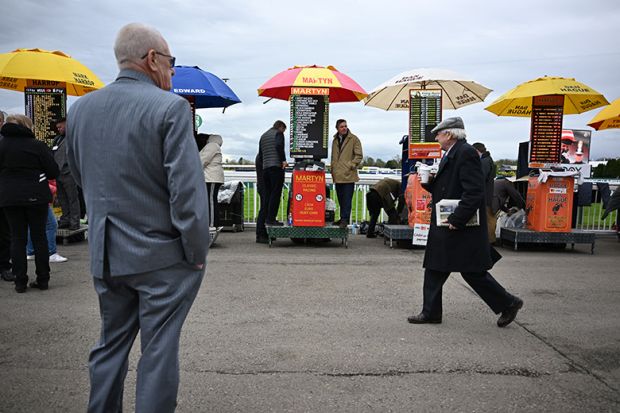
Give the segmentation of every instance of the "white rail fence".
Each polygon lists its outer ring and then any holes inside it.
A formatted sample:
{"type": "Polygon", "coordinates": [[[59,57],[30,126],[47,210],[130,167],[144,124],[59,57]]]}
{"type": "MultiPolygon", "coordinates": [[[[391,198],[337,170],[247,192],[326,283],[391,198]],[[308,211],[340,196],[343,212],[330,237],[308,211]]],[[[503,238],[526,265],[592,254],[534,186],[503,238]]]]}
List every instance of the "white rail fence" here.
{"type": "MultiPolygon", "coordinates": [[[[604,220],[600,219],[604,210],[598,192],[598,186],[593,184],[593,197],[596,201],[589,206],[577,207],[577,219],[576,228],[591,231],[599,232],[612,231],[617,218],[618,211],[614,211],[604,220]]],[[[244,189],[244,216],[245,224],[255,224],[260,206],[260,201],[256,187],[256,177],[254,171],[240,172],[225,171],[225,181],[239,181],[243,183],[244,189]]],[[[369,219],[365,195],[373,184],[386,177],[401,180],[399,175],[364,174],[360,176],[360,182],[356,183],[352,204],[351,223],[359,223],[369,219]]],[[[287,218],[288,193],[290,189],[291,175],[287,172],[277,219],[284,222],[287,218]]],[[[337,202],[335,190],[329,174],[327,174],[327,183],[329,190],[329,197],[337,202]]],[[[609,183],[612,192],[620,186],[613,181],[609,183]]],[[[338,205],[335,216],[339,217],[338,205]]],[[[379,221],[384,219],[383,211],[379,221]]]]}

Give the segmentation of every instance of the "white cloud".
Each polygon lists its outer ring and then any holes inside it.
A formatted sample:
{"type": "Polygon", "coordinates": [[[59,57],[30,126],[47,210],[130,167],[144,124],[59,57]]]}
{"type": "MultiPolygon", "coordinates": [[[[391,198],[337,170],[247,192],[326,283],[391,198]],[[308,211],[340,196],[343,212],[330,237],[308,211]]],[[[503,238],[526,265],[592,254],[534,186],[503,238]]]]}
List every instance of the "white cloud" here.
{"type": "MultiPolygon", "coordinates": [[[[229,84],[244,103],[227,108],[224,114],[218,109],[199,111],[206,121],[201,130],[224,136],[224,153],[253,159],[260,135],[277,119],[288,121],[289,111],[287,102],[277,101],[261,104],[265,99],[257,96],[256,89],[271,76],[296,64],[334,65],[369,90],[401,71],[421,67],[442,67],[462,73],[495,90],[487,99],[487,103],[517,84],[544,75],[574,77],[603,93],[610,100],[620,97],[618,70],[620,66],[620,49],[617,45],[620,3],[609,0],[551,2],[542,0],[514,2],[475,1],[459,2],[444,0],[429,2],[395,1],[318,1],[302,3],[280,0],[268,2],[167,0],[139,1],[107,1],[59,0],[54,3],[54,14],[44,1],[4,0],[0,43],[5,52],[21,47],[63,50],[89,67],[106,83],[113,81],[117,72],[112,50],[115,34],[126,22],[141,21],[158,28],[167,39],[180,64],[197,65],[222,77],[230,78],[229,84]]],[[[362,140],[366,155],[388,159],[401,153],[398,141],[408,130],[406,113],[388,113],[356,103],[330,105],[330,126],[338,117],[346,118],[351,128],[362,140]]],[[[444,117],[458,115],[464,118],[471,140],[483,140],[496,158],[516,158],[518,143],[529,138],[529,120],[499,117],[483,110],[485,104],[478,104],[456,111],[445,111],[444,117]]],[[[620,156],[620,130],[593,133],[592,156],[620,156]]],[[[0,108],[10,111],[23,110],[23,96],[19,93],[0,90],[0,108]]],[[[564,118],[565,127],[588,129],[586,123],[597,111],[564,118]]]]}

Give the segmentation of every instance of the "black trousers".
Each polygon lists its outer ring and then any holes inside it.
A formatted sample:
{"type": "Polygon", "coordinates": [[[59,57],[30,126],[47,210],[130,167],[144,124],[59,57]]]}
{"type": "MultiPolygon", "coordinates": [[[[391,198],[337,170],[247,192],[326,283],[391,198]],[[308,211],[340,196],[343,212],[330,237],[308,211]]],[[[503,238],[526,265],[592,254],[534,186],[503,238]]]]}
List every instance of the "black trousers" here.
{"type": "Polygon", "coordinates": [[[267,238],[268,236],[265,225],[266,217],[267,213],[268,199],[266,195],[264,187],[257,186],[257,190],[259,194],[260,200],[260,206],[257,218],[256,229],[256,238],[267,238]]]}
{"type": "Polygon", "coordinates": [[[222,184],[218,183],[207,182],[206,185],[208,195],[209,209],[209,223],[210,227],[219,227],[219,215],[218,200],[217,200],[219,189],[222,184]]]}
{"type": "Polygon", "coordinates": [[[12,271],[16,278],[15,282],[16,286],[24,286],[28,283],[26,249],[28,235],[28,228],[30,228],[30,233],[35,253],[35,259],[37,282],[42,283],[48,283],[50,276],[48,245],[46,235],[46,225],[48,213],[48,204],[24,206],[8,206],[3,208],[11,231],[11,257],[13,265],[12,271]]]}
{"type": "MultiPolygon", "coordinates": [[[[380,215],[381,209],[383,208],[381,196],[374,189],[370,189],[366,196],[367,206],[370,216],[370,220],[368,230],[368,234],[374,234],[377,221],[380,215]]],[[[388,216],[388,224],[397,224],[399,220],[397,212],[395,208],[392,208],[385,211],[388,216]]]]}
{"type": "Polygon", "coordinates": [[[263,175],[265,190],[266,210],[265,221],[268,224],[276,220],[277,213],[279,209],[282,190],[284,182],[285,172],[281,167],[270,167],[263,170],[263,175]]]}
{"type": "MultiPolygon", "coordinates": [[[[498,314],[505,310],[513,301],[515,297],[510,294],[494,279],[490,273],[486,271],[480,272],[461,272],[462,277],[493,311],[498,314]]],[[[425,269],[423,290],[424,300],[422,313],[431,318],[442,318],[442,288],[451,273],[425,269]]]]}
{"type": "Polygon", "coordinates": [[[57,179],[57,198],[62,210],[62,215],[59,219],[59,225],[68,225],[72,227],[79,227],[81,214],[80,211],[80,201],[78,191],[78,187],[72,175],[70,174],[59,175],[57,179]]]}
{"type": "Polygon", "coordinates": [[[11,259],[11,250],[10,252],[11,239],[10,241],[11,234],[8,222],[2,209],[0,209],[0,270],[10,270],[11,268],[10,257],[11,259]]]}

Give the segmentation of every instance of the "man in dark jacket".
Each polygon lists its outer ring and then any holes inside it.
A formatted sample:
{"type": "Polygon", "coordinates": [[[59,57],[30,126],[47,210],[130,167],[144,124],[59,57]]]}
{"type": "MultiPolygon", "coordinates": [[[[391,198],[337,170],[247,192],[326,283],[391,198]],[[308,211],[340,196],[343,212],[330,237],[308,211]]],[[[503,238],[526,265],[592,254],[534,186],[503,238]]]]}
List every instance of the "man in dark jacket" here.
{"type": "MultiPolygon", "coordinates": [[[[12,282],[16,279],[11,270],[10,255],[10,230],[6,218],[2,209],[0,207],[0,276],[3,280],[12,282]]],[[[0,128],[3,126],[5,118],[4,112],[0,111],[0,128]]],[[[2,140],[2,136],[0,133],[0,143],[2,140]]]]}
{"type": "Polygon", "coordinates": [[[489,240],[491,243],[495,243],[495,233],[496,219],[494,214],[492,214],[491,210],[493,195],[493,183],[497,172],[497,168],[490,154],[483,143],[477,142],[472,145],[476,150],[480,158],[485,188],[485,196],[486,214],[489,240]]]}
{"type": "Polygon", "coordinates": [[[266,206],[265,219],[266,225],[275,225],[282,226],[283,222],[278,222],[276,218],[280,203],[280,199],[285,177],[285,167],[287,166],[284,145],[284,133],[286,126],[284,122],[279,120],[274,123],[273,127],[268,130],[260,137],[259,150],[262,156],[264,189],[264,196],[261,196],[261,200],[266,206]]]}
{"type": "Polygon", "coordinates": [[[57,121],[56,126],[58,134],[53,141],[54,158],[57,163],[60,170],[60,174],[57,180],[57,198],[61,206],[62,214],[59,220],[58,229],[67,228],[73,230],[79,229],[80,225],[80,203],[78,191],[78,187],[70,171],[67,160],[67,148],[65,144],[65,137],[66,119],[62,118],[57,121]]]}
{"type": "Polygon", "coordinates": [[[466,135],[462,118],[447,118],[431,131],[445,152],[437,173],[428,184],[422,184],[432,195],[432,216],[423,265],[425,269],[423,293],[424,297],[423,309],[420,314],[408,317],[408,322],[415,324],[442,322],[442,287],[451,272],[460,272],[463,278],[496,314],[502,313],[497,322],[500,328],[512,323],[523,304],[522,300],[506,291],[491,275],[488,271],[501,256],[488,243],[486,220],[480,214],[479,225],[465,226],[474,215],[485,209],[484,185],[480,159],[475,149],[465,141],[466,135]],[[460,200],[452,214],[444,222],[437,222],[435,211],[437,203],[443,199],[460,200]]]}
{"type": "Polygon", "coordinates": [[[36,139],[32,129],[32,120],[24,115],[10,115],[0,131],[3,137],[0,143],[0,205],[6,217],[11,233],[11,253],[12,271],[15,276],[15,291],[24,294],[28,285],[26,250],[29,229],[35,252],[36,281],[30,284],[31,288],[47,290],[50,276],[48,245],[45,231],[48,214],[48,204],[53,200],[47,179],[54,179],[59,175],[59,170],[47,145],[36,139]]]}
{"type": "Polygon", "coordinates": [[[494,181],[494,188],[492,205],[491,206],[493,215],[495,215],[501,210],[507,213],[510,206],[515,206],[521,209],[525,208],[525,201],[521,195],[510,181],[502,177],[494,181]]]}
{"type": "Polygon", "coordinates": [[[375,227],[382,208],[387,212],[389,224],[397,224],[399,220],[398,214],[396,208],[396,201],[399,197],[401,193],[401,182],[387,177],[372,186],[366,196],[367,202],[367,206],[370,216],[370,221],[367,234],[368,238],[376,238],[375,227]]]}

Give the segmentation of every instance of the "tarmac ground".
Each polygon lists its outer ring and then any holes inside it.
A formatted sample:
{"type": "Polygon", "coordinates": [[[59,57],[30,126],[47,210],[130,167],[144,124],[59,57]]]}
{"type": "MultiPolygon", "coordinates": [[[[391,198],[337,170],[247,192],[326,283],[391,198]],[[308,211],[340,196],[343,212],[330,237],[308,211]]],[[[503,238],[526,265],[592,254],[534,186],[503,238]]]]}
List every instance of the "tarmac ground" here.
{"type": "MultiPolygon", "coordinates": [[[[514,323],[503,329],[496,327],[497,317],[472,291],[458,274],[453,274],[444,287],[444,322],[439,325],[410,325],[405,317],[420,311],[422,303],[422,250],[384,247],[381,239],[368,239],[361,235],[351,235],[348,250],[337,241],[302,246],[287,240],[277,240],[272,248],[255,242],[252,230],[241,233],[222,233],[209,254],[206,276],[184,327],[181,340],[181,379],[177,412],[411,412],[438,411],[455,412],[620,412],[620,242],[610,236],[597,239],[594,256],[587,244],[561,250],[499,248],[503,258],[491,272],[509,291],[521,297],[526,302],[514,323]]],[[[88,350],[97,342],[100,325],[97,298],[93,288],[86,242],[60,246],[58,251],[70,261],[53,265],[49,291],[28,290],[26,294],[16,294],[11,283],[0,281],[0,412],[85,412],[89,393],[88,350]]],[[[139,349],[137,342],[132,350],[125,392],[125,411],[132,411],[139,349]]]]}

